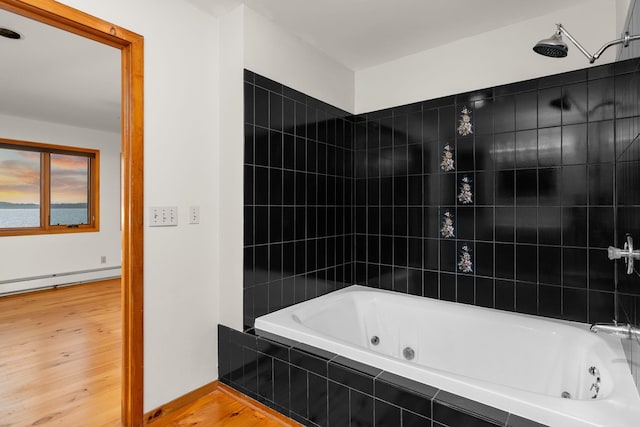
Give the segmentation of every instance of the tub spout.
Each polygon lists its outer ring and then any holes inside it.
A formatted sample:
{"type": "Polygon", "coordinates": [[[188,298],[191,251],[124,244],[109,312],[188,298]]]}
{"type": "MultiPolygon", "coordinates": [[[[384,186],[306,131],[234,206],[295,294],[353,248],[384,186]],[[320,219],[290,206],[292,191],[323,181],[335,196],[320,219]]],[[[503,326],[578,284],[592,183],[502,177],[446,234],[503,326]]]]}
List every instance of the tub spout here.
{"type": "Polygon", "coordinates": [[[640,329],[637,328],[629,324],[620,324],[613,322],[615,323],[595,323],[590,326],[590,331],[594,333],[602,332],[610,334],[622,335],[628,338],[636,337],[640,339],[640,329]]]}

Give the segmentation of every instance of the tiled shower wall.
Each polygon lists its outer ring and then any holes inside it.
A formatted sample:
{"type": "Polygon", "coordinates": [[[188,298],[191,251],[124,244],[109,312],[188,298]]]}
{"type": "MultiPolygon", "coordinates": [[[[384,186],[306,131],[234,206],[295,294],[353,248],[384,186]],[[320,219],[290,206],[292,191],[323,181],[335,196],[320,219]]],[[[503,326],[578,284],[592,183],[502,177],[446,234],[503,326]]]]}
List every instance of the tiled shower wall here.
{"type": "Polygon", "coordinates": [[[255,317],[316,296],[353,282],[352,244],[353,152],[353,118],[347,113],[245,69],[244,79],[245,109],[244,221],[244,327],[252,327],[255,317]]]}
{"type": "Polygon", "coordinates": [[[640,277],[625,274],[625,264],[607,260],[608,245],[623,246],[626,233],[632,233],[640,247],[640,141],[640,63],[637,59],[383,110],[354,117],[331,106],[246,70],[245,75],[245,224],[244,325],[248,328],[258,316],[352,283],[512,311],[585,322],[607,322],[613,319],[640,323],[640,277]],[[465,133],[460,123],[470,124],[465,133]]]}
{"type": "MultiPolygon", "coordinates": [[[[619,320],[640,323],[640,277],[626,274],[624,263],[608,261],[606,247],[612,244],[621,247],[629,231],[640,245],[640,60],[629,61],[380,111],[355,117],[248,71],[245,75],[245,223],[244,324],[249,329],[257,316],[352,283],[507,310],[581,321],[610,321],[618,313],[619,320]]],[[[531,426],[536,423],[372,368],[319,350],[286,346],[220,325],[219,359],[221,380],[308,426],[343,425],[347,420],[364,425],[376,425],[531,426]]]]}
{"type": "Polygon", "coordinates": [[[355,283],[441,299],[525,313],[584,322],[609,322],[615,317],[615,274],[619,281],[620,319],[636,322],[640,292],[640,278],[623,274],[624,264],[607,260],[607,246],[623,244],[625,232],[633,233],[640,245],[640,146],[637,137],[640,131],[640,77],[637,60],[627,61],[370,113],[355,118],[355,283]]]}
{"type": "MultiPolygon", "coordinates": [[[[616,213],[616,246],[621,248],[626,240],[626,232],[634,238],[634,248],[640,248],[640,79],[639,65],[632,68],[635,72],[616,77],[615,93],[616,105],[620,107],[616,130],[615,165],[617,170],[614,196],[616,213]]],[[[640,325],[640,262],[635,260],[635,274],[627,274],[627,267],[622,261],[617,261],[617,286],[619,298],[618,310],[619,319],[624,322],[630,321],[636,325],[640,325]]],[[[638,61],[629,60],[628,64],[638,64],[638,61]]]]}

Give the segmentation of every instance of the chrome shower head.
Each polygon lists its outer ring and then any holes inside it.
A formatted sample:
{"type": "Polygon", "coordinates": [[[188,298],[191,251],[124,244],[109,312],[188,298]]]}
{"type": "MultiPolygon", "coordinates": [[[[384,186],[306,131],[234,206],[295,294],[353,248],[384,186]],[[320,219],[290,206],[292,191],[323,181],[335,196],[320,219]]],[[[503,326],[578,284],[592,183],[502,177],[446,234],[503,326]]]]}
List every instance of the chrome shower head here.
{"type": "Polygon", "coordinates": [[[557,58],[562,58],[567,56],[568,52],[568,48],[567,44],[563,41],[562,36],[559,29],[549,38],[541,40],[532,48],[537,53],[545,56],[557,58]]]}
{"type": "Polygon", "coordinates": [[[566,36],[589,61],[590,63],[594,63],[602,54],[605,50],[612,46],[623,43],[623,47],[627,47],[631,41],[640,40],[640,35],[631,35],[627,32],[620,38],[607,43],[600,48],[596,53],[592,55],[560,24],[556,24],[557,28],[556,32],[549,38],[541,40],[533,47],[533,50],[540,55],[557,58],[562,58],[567,56],[568,52],[568,45],[563,41],[562,36],[566,36]]]}

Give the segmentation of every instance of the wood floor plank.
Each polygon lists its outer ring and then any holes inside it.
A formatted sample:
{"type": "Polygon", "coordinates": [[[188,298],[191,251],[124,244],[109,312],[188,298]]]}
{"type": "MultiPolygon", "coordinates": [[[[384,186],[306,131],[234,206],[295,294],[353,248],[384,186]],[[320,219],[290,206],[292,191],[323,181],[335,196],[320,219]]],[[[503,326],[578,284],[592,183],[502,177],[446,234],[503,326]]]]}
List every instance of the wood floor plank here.
{"type": "MultiPolygon", "coordinates": [[[[23,294],[0,297],[0,427],[51,426],[76,427],[120,427],[121,367],[121,342],[120,279],[23,294]]],[[[222,387],[148,424],[154,427],[178,426],[275,427],[300,425],[276,414],[270,414],[268,409],[253,401],[222,387]]]]}
{"type": "Polygon", "coordinates": [[[160,419],[149,424],[149,427],[193,427],[198,426],[251,427],[255,426],[267,427],[300,426],[293,421],[285,421],[276,418],[259,408],[257,403],[251,407],[227,393],[220,390],[216,390],[160,419]]]}
{"type": "Polygon", "coordinates": [[[120,426],[121,344],[120,279],[116,279],[0,298],[0,405],[0,427],[47,426],[120,426]]]}

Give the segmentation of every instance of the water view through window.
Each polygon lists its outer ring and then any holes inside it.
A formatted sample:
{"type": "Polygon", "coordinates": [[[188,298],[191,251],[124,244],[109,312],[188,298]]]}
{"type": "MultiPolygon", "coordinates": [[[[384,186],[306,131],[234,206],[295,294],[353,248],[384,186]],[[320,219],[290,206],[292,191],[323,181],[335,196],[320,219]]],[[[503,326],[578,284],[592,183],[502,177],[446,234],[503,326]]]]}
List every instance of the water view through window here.
{"type": "Polygon", "coordinates": [[[0,148],[0,227],[4,228],[25,227],[38,227],[40,223],[40,188],[41,174],[40,169],[41,159],[40,152],[25,151],[10,149],[0,148]]]}
{"type": "Polygon", "coordinates": [[[69,226],[90,224],[89,214],[91,163],[91,158],[83,155],[64,154],[7,148],[1,147],[0,152],[0,228],[28,228],[41,227],[41,186],[48,184],[49,197],[48,212],[48,226],[69,226]],[[43,178],[42,164],[47,165],[48,161],[49,179],[43,178]]]}
{"type": "Polygon", "coordinates": [[[50,196],[51,200],[50,219],[50,225],[75,225],[88,223],[88,214],[87,205],[89,194],[89,158],[80,156],[59,154],[51,154],[50,180],[50,196]]]}

